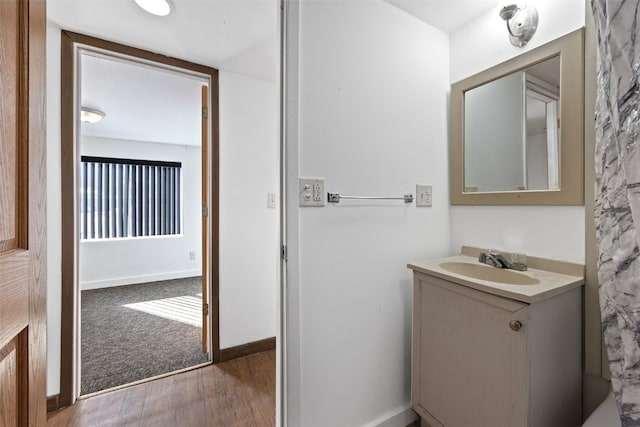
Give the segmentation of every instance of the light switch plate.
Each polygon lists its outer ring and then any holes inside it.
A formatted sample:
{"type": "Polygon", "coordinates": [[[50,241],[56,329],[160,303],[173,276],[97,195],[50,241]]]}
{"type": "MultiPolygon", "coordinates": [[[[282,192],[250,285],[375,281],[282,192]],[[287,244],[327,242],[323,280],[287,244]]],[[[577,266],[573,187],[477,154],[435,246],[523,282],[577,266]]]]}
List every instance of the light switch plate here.
{"type": "Polygon", "coordinates": [[[299,207],[320,207],[325,206],[324,178],[299,178],[299,207]]]}
{"type": "Polygon", "coordinates": [[[418,184],[416,187],[416,207],[432,207],[432,185],[425,185],[418,184]]]}
{"type": "Polygon", "coordinates": [[[267,193],[267,208],[271,209],[275,209],[276,207],[276,193],[267,193]]]}

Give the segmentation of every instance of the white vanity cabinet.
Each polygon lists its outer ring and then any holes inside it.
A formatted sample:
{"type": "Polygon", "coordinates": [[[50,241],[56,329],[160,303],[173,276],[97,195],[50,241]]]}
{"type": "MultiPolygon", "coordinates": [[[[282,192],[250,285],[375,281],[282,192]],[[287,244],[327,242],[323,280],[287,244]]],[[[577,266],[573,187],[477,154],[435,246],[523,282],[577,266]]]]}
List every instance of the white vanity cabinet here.
{"type": "Polygon", "coordinates": [[[566,286],[541,298],[526,302],[470,287],[455,278],[409,266],[414,269],[413,337],[412,358],[412,407],[422,417],[423,425],[454,427],[516,427],[520,426],[543,427],[569,427],[581,425],[581,346],[581,311],[582,293],[580,285],[566,286]]]}

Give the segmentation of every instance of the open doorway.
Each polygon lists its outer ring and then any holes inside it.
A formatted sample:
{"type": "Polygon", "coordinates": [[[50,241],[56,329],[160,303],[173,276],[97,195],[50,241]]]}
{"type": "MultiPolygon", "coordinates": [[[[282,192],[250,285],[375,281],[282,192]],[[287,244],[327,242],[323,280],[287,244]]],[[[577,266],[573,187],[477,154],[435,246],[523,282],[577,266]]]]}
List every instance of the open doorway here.
{"type": "Polygon", "coordinates": [[[63,79],[63,108],[69,108],[69,118],[63,121],[63,140],[70,149],[64,163],[74,166],[63,172],[63,215],[66,221],[63,229],[63,251],[75,255],[63,258],[63,282],[72,285],[64,287],[75,308],[63,311],[75,324],[76,334],[62,338],[73,341],[62,350],[75,349],[76,358],[69,387],[77,397],[209,363],[219,358],[217,289],[218,249],[217,227],[218,199],[217,70],[78,34],[63,32],[63,68],[69,66],[71,79],[63,79]],[[90,124],[87,112],[103,119],[90,124]]]}
{"type": "Polygon", "coordinates": [[[209,128],[207,117],[209,78],[82,46],[78,51],[78,83],[80,106],[78,148],[76,203],[79,209],[78,288],[80,311],[80,395],[86,395],[210,362],[208,331],[208,310],[202,310],[209,305],[206,275],[207,226],[202,207],[207,206],[208,194],[203,187],[203,176],[208,176],[207,146],[209,128]]]}

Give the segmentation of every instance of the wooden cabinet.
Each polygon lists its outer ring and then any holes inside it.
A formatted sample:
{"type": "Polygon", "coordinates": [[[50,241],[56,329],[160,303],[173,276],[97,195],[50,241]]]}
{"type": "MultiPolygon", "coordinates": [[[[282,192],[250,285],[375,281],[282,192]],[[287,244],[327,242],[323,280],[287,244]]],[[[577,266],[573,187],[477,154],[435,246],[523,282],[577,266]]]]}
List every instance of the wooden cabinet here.
{"type": "Polygon", "coordinates": [[[581,426],[581,288],[574,288],[531,304],[495,295],[416,271],[414,275],[413,338],[412,361],[412,407],[427,425],[453,427],[516,427],[521,426],[544,427],[562,427],[581,426]]]}

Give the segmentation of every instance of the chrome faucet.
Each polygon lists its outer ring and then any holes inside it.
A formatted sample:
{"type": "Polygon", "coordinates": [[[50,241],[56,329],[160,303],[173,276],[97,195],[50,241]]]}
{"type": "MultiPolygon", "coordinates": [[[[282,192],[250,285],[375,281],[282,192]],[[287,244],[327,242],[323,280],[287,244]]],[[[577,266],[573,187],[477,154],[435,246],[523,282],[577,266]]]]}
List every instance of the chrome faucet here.
{"type": "Polygon", "coordinates": [[[487,251],[489,252],[484,252],[480,253],[478,260],[479,262],[498,268],[503,268],[516,270],[521,271],[526,271],[527,267],[526,263],[517,262],[513,262],[508,260],[498,251],[492,250],[487,251]]]}

